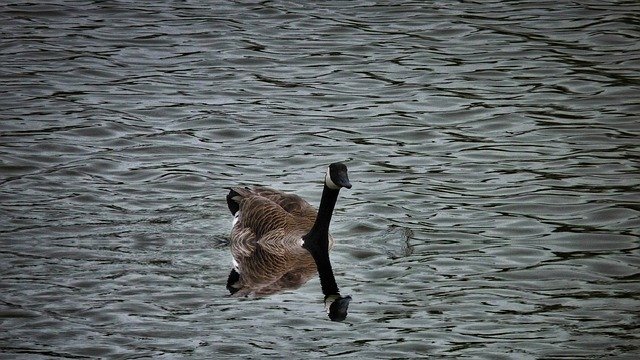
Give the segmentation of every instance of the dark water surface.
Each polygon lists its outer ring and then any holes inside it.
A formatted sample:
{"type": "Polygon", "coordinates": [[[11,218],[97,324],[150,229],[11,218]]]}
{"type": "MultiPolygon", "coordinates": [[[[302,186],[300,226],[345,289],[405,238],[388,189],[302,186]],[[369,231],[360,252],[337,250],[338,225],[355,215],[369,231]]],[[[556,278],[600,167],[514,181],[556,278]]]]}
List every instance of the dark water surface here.
{"type": "Polygon", "coordinates": [[[343,356],[357,358],[607,358],[635,359],[640,353],[640,4],[635,1],[434,2],[380,5],[372,2],[208,2],[61,1],[3,3],[0,7],[0,348],[1,358],[212,358],[226,355],[246,358],[343,356]],[[295,291],[259,299],[230,299],[224,286],[231,264],[228,242],[231,218],[224,200],[227,185],[260,183],[299,193],[317,206],[326,164],[346,160],[354,188],[341,193],[332,227],[337,244],[331,257],[342,292],[353,296],[348,321],[336,324],[327,320],[317,278],[295,291]]]}

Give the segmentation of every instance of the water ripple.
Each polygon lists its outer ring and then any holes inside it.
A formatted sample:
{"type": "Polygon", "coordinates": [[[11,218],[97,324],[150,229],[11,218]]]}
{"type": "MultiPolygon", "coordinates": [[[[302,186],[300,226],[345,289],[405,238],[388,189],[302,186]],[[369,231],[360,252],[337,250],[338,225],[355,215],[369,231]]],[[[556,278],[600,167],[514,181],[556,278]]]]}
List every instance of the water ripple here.
{"type": "Polygon", "coordinates": [[[412,358],[418,356],[552,358],[634,357],[638,349],[640,191],[638,187],[639,36],[635,2],[542,4],[528,1],[467,3],[377,4],[361,1],[315,5],[283,3],[136,3],[70,2],[63,0],[45,4],[11,2],[0,9],[2,80],[0,87],[0,271],[2,276],[0,353],[9,357],[160,357],[263,356],[412,358]],[[347,161],[354,185],[338,201],[332,231],[338,242],[331,258],[342,290],[353,296],[349,323],[326,323],[317,278],[298,291],[261,299],[228,299],[224,286],[230,266],[225,186],[260,183],[295,192],[318,205],[323,167],[331,161],[347,161]]]}

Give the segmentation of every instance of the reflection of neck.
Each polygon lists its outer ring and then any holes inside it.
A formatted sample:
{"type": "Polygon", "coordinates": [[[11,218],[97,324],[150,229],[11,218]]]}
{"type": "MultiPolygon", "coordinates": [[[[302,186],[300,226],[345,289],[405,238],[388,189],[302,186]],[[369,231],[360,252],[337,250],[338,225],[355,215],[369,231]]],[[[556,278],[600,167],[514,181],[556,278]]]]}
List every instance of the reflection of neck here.
{"type": "Polygon", "coordinates": [[[323,191],[319,209],[315,222],[311,230],[307,234],[303,236],[304,243],[303,247],[310,252],[315,261],[320,278],[323,293],[325,296],[330,295],[339,294],[338,289],[332,269],[329,257],[328,245],[329,227],[332,215],[339,192],[339,189],[331,189],[325,184],[323,191]]]}

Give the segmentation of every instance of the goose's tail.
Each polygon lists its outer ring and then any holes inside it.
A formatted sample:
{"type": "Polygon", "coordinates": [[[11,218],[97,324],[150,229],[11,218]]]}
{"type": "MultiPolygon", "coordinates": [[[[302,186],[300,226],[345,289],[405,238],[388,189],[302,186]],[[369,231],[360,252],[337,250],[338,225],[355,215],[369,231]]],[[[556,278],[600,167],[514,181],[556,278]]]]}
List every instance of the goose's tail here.
{"type": "Polygon", "coordinates": [[[237,187],[235,188],[226,188],[230,190],[227,196],[226,195],[227,204],[231,214],[235,216],[237,212],[240,208],[240,203],[241,198],[246,196],[250,194],[251,190],[247,187],[241,188],[237,187]]]}

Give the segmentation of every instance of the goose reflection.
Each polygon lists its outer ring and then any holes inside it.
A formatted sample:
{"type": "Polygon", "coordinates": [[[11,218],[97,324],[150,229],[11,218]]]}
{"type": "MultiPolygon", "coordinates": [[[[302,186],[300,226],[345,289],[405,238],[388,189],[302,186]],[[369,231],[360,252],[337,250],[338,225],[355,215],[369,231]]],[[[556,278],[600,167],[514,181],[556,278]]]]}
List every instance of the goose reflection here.
{"type": "Polygon", "coordinates": [[[334,246],[334,239],[329,233],[329,227],[333,211],[341,188],[351,188],[346,167],[343,163],[332,163],[327,169],[319,208],[317,212],[307,201],[294,194],[288,194],[268,187],[232,188],[227,196],[228,207],[234,217],[230,240],[233,259],[233,267],[227,281],[227,289],[235,296],[263,296],[300,287],[318,273],[324,298],[325,308],[331,320],[340,321],[345,320],[351,296],[341,296],[330,263],[329,250],[334,246]]]}

